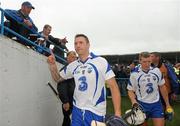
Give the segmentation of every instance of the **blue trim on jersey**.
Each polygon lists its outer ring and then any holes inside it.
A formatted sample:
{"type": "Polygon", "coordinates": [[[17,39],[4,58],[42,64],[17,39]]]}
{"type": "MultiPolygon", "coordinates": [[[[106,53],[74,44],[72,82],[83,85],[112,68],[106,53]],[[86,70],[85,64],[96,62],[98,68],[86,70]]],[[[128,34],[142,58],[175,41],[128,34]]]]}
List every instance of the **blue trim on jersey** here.
{"type": "Polygon", "coordinates": [[[139,73],[140,66],[136,66],[131,72],[132,73],[137,72],[135,73],[139,73]]]}
{"type": "Polygon", "coordinates": [[[66,74],[67,67],[68,66],[64,67],[64,73],[66,74]]]}
{"type": "Polygon", "coordinates": [[[140,82],[139,84],[140,78],[144,75],[142,74],[141,74],[138,79],[137,82],[138,80],[138,84],[137,84],[139,88],[138,90],[141,97],[142,97],[142,95],[140,89],[140,82]]]}
{"type": "Polygon", "coordinates": [[[88,61],[89,57],[84,61],[83,61],[79,59],[79,61],[83,64],[84,64],[88,61]]]}
{"type": "Polygon", "coordinates": [[[91,58],[91,59],[99,57],[100,56],[98,56],[91,52],[90,54],[91,58]]]}
{"type": "Polygon", "coordinates": [[[80,65],[78,65],[73,71],[73,76],[76,70],[80,65]]]}
{"type": "Polygon", "coordinates": [[[76,101],[73,97],[73,101],[74,105],[76,105],[76,101]]]}
{"type": "Polygon", "coordinates": [[[97,101],[95,106],[99,104],[100,103],[105,101],[105,97],[104,92],[105,94],[104,88],[104,86],[101,91],[101,95],[97,101]]]}
{"type": "Polygon", "coordinates": [[[158,84],[160,80],[158,76],[158,75],[152,72],[148,72],[156,76],[158,80],[157,81],[158,84]]]}
{"type": "Polygon", "coordinates": [[[106,73],[110,71],[111,69],[111,65],[110,67],[109,63],[106,71],[106,73]]]}
{"type": "Polygon", "coordinates": [[[90,65],[94,68],[96,76],[96,86],[93,97],[94,97],[97,91],[97,87],[98,83],[99,74],[97,69],[96,66],[91,63],[87,63],[90,65]]]}
{"type": "Polygon", "coordinates": [[[130,85],[132,88],[132,84],[129,78],[128,85],[130,85]]]}

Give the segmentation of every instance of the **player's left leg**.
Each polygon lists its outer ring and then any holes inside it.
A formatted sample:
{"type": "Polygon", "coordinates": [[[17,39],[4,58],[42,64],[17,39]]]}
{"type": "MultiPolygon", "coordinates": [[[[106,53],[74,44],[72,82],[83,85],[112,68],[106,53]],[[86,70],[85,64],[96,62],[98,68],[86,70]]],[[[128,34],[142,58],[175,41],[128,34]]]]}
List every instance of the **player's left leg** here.
{"type": "Polygon", "coordinates": [[[152,118],[153,122],[153,126],[164,126],[164,118],[152,118]]]}

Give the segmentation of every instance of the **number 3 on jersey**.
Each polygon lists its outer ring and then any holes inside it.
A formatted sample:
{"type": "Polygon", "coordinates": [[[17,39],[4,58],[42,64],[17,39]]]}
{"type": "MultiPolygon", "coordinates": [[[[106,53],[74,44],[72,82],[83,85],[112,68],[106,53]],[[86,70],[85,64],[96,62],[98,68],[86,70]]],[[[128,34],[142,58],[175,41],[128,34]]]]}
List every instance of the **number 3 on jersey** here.
{"type": "Polygon", "coordinates": [[[80,91],[84,91],[87,90],[88,86],[87,81],[86,83],[86,78],[87,77],[83,76],[78,79],[79,83],[80,83],[78,88],[80,91]]]}

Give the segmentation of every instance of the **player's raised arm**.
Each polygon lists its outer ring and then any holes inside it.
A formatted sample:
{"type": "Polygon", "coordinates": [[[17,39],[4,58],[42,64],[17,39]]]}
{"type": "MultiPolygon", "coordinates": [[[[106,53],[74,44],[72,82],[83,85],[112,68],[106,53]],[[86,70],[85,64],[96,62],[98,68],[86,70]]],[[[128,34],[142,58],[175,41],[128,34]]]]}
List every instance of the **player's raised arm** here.
{"type": "Polygon", "coordinates": [[[49,67],[52,77],[54,80],[54,81],[58,83],[59,82],[64,80],[60,75],[58,71],[57,66],[55,61],[55,57],[53,53],[50,53],[52,54],[48,57],[47,61],[49,65],[49,67]]]}

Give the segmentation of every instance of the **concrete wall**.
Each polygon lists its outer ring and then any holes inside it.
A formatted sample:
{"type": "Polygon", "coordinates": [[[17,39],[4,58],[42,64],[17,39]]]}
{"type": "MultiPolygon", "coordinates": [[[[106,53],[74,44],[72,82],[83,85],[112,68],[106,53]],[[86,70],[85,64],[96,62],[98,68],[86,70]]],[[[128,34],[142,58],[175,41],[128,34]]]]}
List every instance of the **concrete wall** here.
{"type": "Polygon", "coordinates": [[[44,55],[39,54],[31,49],[28,49],[24,46],[3,36],[0,36],[0,126],[60,126],[62,121],[62,117],[61,104],[57,98],[47,84],[49,82],[53,83],[55,88],[55,84],[52,79],[49,71],[47,62],[46,61],[47,57],[43,56],[44,55]]]}

